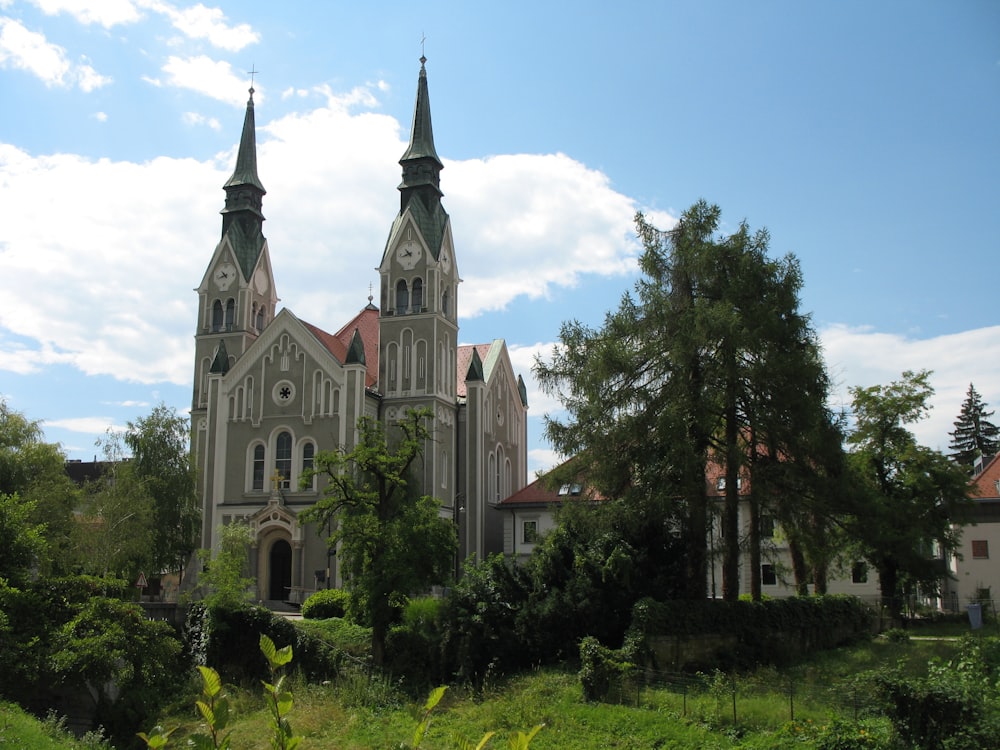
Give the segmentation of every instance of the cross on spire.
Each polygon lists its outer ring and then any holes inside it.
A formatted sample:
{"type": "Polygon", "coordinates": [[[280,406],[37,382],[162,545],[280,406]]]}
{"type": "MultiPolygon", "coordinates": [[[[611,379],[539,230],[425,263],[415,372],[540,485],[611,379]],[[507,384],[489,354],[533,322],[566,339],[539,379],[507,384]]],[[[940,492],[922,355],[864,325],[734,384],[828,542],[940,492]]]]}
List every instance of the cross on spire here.
{"type": "Polygon", "coordinates": [[[257,72],[261,72],[255,70],[255,65],[252,65],[251,70],[246,72],[251,76],[251,86],[250,90],[252,94],[254,91],[253,84],[254,86],[254,77],[257,72]]]}

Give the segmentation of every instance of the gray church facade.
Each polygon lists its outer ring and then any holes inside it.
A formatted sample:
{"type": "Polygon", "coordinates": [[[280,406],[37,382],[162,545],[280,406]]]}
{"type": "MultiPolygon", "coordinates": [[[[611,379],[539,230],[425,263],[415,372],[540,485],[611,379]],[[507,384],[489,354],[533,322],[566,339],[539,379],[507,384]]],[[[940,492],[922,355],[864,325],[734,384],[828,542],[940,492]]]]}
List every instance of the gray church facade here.
{"type": "Polygon", "coordinates": [[[458,255],[440,188],[441,163],[434,145],[425,61],[422,57],[409,145],[400,161],[402,176],[399,214],[387,218],[389,237],[380,255],[372,249],[380,277],[378,307],[371,298],[357,316],[330,331],[298,318],[288,307],[278,310],[275,275],[263,226],[264,187],[257,173],[253,88],[250,92],[234,173],[226,183],[221,237],[197,289],[198,301],[192,408],[192,451],[197,464],[203,526],[201,547],[216,549],[222,525],[239,521],[250,524],[254,537],[251,560],[259,600],[300,600],[312,590],[343,583],[335,555],[328,554],[325,531],[297,523],[298,513],[314,504],[325,489],[317,478],[304,489],[298,480],[319,452],[354,447],[358,418],[366,416],[391,424],[412,408],[428,408],[435,416],[416,476],[421,492],[439,499],[441,515],[455,522],[462,557],[503,551],[502,516],[495,506],[527,484],[527,401],[524,380],[514,371],[503,339],[476,345],[459,345],[459,288],[458,255]]]}

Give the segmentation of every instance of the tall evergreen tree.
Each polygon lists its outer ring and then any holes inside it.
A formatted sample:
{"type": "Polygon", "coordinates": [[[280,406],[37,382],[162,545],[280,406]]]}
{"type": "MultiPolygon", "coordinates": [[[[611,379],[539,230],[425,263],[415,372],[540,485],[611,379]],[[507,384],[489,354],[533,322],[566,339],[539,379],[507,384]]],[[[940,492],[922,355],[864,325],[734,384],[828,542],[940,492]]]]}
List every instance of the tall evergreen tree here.
{"type": "Polygon", "coordinates": [[[701,201],[684,213],[674,229],[662,232],[637,215],[638,234],[644,245],[634,297],[626,293],[617,311],[607,314],[603,328],[594,330],[575,321],[564,324],[551,362],[536,361],[535,372],[543,389],[561,400],[570,416],[566,421],[546,418],[546,435],[563,454],[577,456],[576,465],[602,495],[623,500],[684,540],[685,578],[681,589],[663,594],[699,599],[707,595],[707,551],[709,507],[706,478],[708,460],[719,461],[725,469],[723,593],[729,599],[739,595],[741,469],[750,465],[751,456],[801,457],[804,433],[819,433],[829,417],[824,406],[827,384],[814,334],[797,308],[802,276],[792,256],[777,261],[767,258],[767,231],[750,232],[745,222],[731,237],[716,237],[721,211],[701,201]]]}
{"type": "Polygon", "coordinates": [[[971,382],[958,418],[954,423],[955,430],[949,433],[952,439],[949,445],[951,456],[955,461],[971,470],[977,458],[981,456],[988,458],[1000,451],[1000,429],[988,420],[995,412],[986,410],[986,405],[971,382]]]}

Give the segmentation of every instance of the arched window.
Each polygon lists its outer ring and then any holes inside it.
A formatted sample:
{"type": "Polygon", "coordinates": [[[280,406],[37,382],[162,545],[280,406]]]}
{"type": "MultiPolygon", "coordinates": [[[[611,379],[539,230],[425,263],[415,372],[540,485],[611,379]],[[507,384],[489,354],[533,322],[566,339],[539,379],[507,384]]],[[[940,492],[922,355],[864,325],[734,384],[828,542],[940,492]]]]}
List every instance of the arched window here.
{"type": "Polygon", "coordinates": [[[212,312],[212,331],[217,332],[222,330],[223,322],[223,308],[220,300],[216,300],[213,305],[212,312]]]}
{"type": "Polygon", "coordinates": [[[445,316],[449,314],[450,296],[449,290],[445,290],[442,295],[441,302],[442,308],[442,312],[445,316]]]}
{"type": "Polygon", "coordinates": [[[275,465],[275,470],[281,478],[281,489],[288,489],[290,486],[292,459],[292,438],[290,432],[284,431],[277,436],[276,444],[275,465]]]}
{"type": "Polygon", "coordinates": [[[406,314],[409,303],[409,298],[406,281],[401,280],[397,283],[396,290],[396,314],[406,314]]]}
{"type": "Polygon", "coordinates": [[[264,487],[265,461],[265,449],[263,445],[258,445],[254,447],[253,455],[252,474],[252,489],[258,491],[263,491],[264,487]]]}
{"type": "Polygon", "coordinates": [[[423,305],[422,284],[422,280],[418,278],[413,281],[412,290],[412,306],[413,312],[418,313],[420,312],[423,305]]]}
{"type": "Polygon", "coordinates": [[[312,442],[308,442],[303,445],[302,460],[302,471],[305,472],[313,469],[314,465],[315,446],[312,442]]]}
{"type": "Polygon", "coordinates": [[[227,301],[225,313],[225,326],[227,331],[231,331],[233,329],[235,317],[235,300],[231,298],[227,301]]]}
{"type": "Polygon", "coordinates": [[[265,320],[264,305],[260,305],[256,311],[255,320],[256,327],[258,332],[262,332],[264,328],[265,320]]]}

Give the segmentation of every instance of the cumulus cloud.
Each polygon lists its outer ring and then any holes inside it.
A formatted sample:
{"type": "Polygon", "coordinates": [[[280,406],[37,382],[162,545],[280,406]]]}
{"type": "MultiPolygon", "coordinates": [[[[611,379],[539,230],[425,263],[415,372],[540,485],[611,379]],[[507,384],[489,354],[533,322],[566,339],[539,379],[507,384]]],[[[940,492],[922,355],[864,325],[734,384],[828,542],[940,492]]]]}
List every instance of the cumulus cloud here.
{"type": "Polygon", "coordinates": [[[234,25],[229,24],[227,18],[221,9],[206,6],[200,3],[180,10],[172,4],[155,0],[141,0],[142,4],[149,9],[166,16],[174,27],[188,38],[197,40],[204,39],[214,46],[232,52],[239,51],[249,45],[256,43],[260,40],[260,34],[252,29],[250,25],[245,23],[234,25]]]}
{"type": "Polygon", "coordinates": [[[141,15],[132,0],[102,0],[98,2],[91,0],[31,0],[32,3],[48,15],[56,15],[62,13],[67,13],[80,23],[87,25],[96,24],[108,29],[120,24],[132,23],[139,20],[141,15]]]}
{"type": "MultiPolygon", "coordinates": [[[[236,73],[229,62],[214,60],[203,54],[191,57],[170,56],[162,68],[168,79],[168,84],[200,93],[211,98],[237,106],[246,104],[246,76],[241,73],[236,73]]],[[[255,89],[255,103],[260,104],[265,100],[262,90],[255,89]]]]}
{"type": "Polygon", "coordinates": [[[75,64],[70,62],[63,47],[49,42],[44,35],[30,30],[14,19],[0,17],[0,67],[8,67],[23,70],[32,74],[49,86],[66,87],[76,85],[86,93],[110,83],[111,79],[100,74],[88,64],[75,64]]]}

